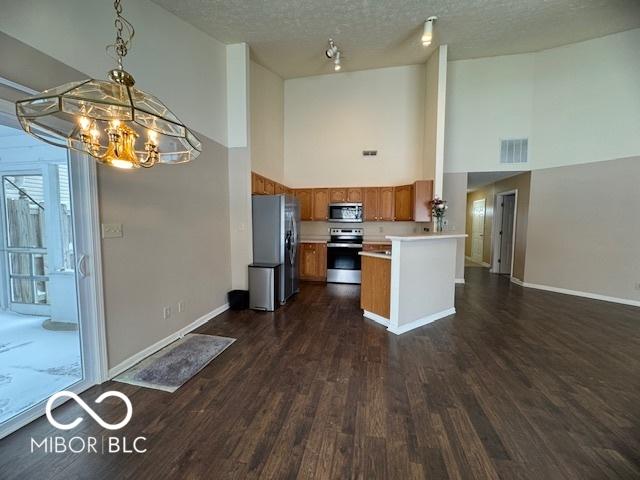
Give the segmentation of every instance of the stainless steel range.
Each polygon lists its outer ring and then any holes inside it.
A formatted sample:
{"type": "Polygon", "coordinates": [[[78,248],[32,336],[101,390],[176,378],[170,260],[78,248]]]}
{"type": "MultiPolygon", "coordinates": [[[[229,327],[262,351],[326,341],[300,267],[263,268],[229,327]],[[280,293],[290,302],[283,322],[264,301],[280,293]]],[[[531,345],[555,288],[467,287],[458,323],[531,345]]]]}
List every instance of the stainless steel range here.
{"type": "Polygon", "coordinates": [[[327,245],[327,282],[337,283],[361,284],[361,258],[359,254],[363,246],[363,229],[357,228],[330,228],[330,240],[327,245]]]}

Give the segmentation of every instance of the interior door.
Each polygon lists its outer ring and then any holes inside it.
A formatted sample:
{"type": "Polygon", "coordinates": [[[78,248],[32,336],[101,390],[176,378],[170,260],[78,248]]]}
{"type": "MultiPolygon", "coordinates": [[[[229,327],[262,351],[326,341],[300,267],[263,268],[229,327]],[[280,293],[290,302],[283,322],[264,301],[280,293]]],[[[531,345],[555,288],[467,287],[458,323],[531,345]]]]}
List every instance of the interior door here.
{"type": "Polygon", "coordinates": [[[504,274],[510,274],[512,269],[514,221],[515,213],[515,194],[510,194],[502,196],[502,216],[500,236],[500,250],[499,273],[504,274]]]}
{"type": "Polygon", "coordinates": [[[482,199],[473,201],[472,241],[472,260],[479,263],[483,262],[484,227],[485,215],[486,199],[482,199]]]}

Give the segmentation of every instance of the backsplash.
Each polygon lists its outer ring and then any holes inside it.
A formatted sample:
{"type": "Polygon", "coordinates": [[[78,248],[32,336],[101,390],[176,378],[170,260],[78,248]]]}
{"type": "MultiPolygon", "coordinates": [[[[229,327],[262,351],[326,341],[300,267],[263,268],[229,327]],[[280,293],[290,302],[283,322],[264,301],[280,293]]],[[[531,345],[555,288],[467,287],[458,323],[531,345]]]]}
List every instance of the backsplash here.
{"type": "Polygon", "coordinates": [[[431,230],[431,223],[405,222],[377,222],[347,223],[337,223],[314,221],[302,221],[300,235],[303,238],[308,238],[329,237],[329,228],[363,228],[364,232],[365,238],[382,238],[387,235],[404,235],[418,233],[425,233],[424,228],[431,230]]]}

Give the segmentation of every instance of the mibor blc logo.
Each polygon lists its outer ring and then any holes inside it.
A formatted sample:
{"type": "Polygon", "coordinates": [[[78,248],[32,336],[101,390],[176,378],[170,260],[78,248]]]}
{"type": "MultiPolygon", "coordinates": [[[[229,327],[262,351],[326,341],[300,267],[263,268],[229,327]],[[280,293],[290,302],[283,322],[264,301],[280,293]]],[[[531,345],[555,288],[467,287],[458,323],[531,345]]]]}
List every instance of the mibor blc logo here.
{"type": "MultiPolygon", "coordinates": [[[[69,438],[58,436],[50,436],[37,440],[31,437],[31,452],[56,453],[83,453],[120,454],[145,453],[146,449],[141,444],[146,441],[146,437],[139,436],[130,441],[126,437],[110,436],[97,437],[93,436],[76,436],[69,438]]],[[[133,414],[133,408],[130,400],[123,392],[109,391],[102,393],[94,402],[98,404],[108,397],[116,397],[122,400],[126,407],[125,417],[120,421],[113,424],[105,421],[84,401],[75,393],[68,391],[60,391],[51,396],[47,401],[45,409],[46,416],[51,425],[60,430],[67,431],[73,429],[83,422],[84,417],[78,417],[70,423],[61,423],[54,418],[52,410],[55,401],[62,398],[72,399],[103,428],[112,431],[119,430],[128,424],[133,414]]]]}

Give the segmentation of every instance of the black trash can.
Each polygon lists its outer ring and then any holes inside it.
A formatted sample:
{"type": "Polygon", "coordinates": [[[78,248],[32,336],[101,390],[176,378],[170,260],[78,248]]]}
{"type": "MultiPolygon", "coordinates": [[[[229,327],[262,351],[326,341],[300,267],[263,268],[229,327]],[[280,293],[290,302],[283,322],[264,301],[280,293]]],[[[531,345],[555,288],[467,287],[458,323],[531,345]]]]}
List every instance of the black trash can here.
{"type": "Polygon", "coordinates": [[[228,292],[228,300],[229,306],[231,310],[243,310],[249,308],[249,291],[245,290],[233,290],[228,292]]]}

